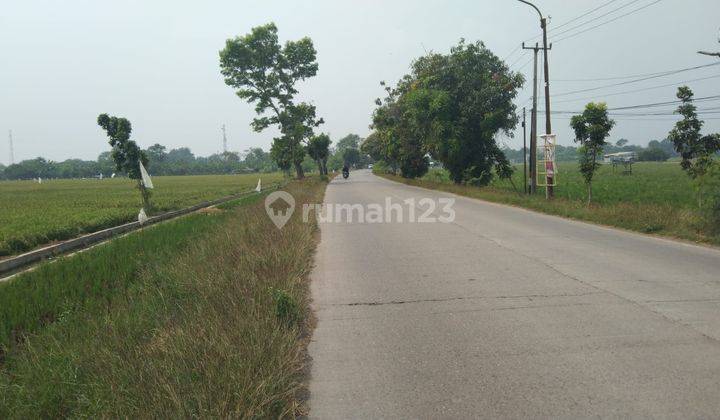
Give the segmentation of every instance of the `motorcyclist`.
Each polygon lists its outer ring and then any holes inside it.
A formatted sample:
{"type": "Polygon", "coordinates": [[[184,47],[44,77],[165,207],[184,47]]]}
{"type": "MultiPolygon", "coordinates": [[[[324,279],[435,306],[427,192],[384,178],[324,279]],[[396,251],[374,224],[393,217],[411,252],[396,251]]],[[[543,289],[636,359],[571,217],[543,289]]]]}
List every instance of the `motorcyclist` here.
{"type": "Polygon", "coordinates": [[[344,179],[345,177],[346,179],[349,175],[349,168],[347,164],[344,164],[342,171],[344,179]]]}

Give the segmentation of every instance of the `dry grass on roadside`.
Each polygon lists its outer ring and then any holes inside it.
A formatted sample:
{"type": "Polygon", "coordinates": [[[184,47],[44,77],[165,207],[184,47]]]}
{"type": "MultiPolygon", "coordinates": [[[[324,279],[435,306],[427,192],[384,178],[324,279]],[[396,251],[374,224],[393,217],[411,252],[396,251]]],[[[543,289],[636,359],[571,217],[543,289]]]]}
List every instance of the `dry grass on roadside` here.
{"type": "MultiPolygon", "coordinates": [[[[160,265],[142,270],[139,280],[110,314],[72,313],[29,338],[9,356],[0,380],[0,417],[74,416],[107,417],[290,417],[302,412],[300,403],[305,355],[303,337],[309,318],[308,276],[317,239],[317,226],[302,223],[298,211],[281,231],[267,217],[261,201],[225,212],[210,214],[206,217],[227,217],[216,232],[198,240],[180,254],[160,265]]],[[[325,183],[314,179],[290,183],[285,190],[294,195],[297,205],[321,200],[325,183]]]]}

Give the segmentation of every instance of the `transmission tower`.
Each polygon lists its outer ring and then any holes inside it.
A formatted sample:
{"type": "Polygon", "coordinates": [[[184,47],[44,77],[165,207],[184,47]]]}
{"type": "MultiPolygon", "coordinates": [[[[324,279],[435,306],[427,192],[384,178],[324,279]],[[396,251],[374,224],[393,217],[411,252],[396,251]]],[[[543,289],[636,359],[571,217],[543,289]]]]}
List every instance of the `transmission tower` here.
{"type": "Polygon", "coordinates": [[[10,165],[14,164],[14,151],[12,134],[12,130],[9,130],[9,161],[10,165]]]}

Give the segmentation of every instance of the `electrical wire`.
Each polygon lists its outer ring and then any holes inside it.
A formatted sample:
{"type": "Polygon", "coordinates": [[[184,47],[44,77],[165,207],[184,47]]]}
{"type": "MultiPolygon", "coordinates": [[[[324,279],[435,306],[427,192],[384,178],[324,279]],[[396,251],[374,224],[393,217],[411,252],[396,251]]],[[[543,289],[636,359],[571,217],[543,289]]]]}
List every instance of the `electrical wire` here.
{"type": "Polygon", "coordinates": [[[656,0],[654,1],[631,11],[599,24],[583,30],[558,39],[555,39],[551,42],[556,43],[569,39],[597,28],[613,22],[647,8],[663,0],[656,0]]]}
{"type": "Polygon", "coordinates": [[[681,69],[673,70],[669,70],[658,72],[621,76],[601,78],[593,78],[565,79],[554,79],[550,82],[583,82],[604,81],[619,80],[652,76],[667,74],[670,74],[674,72],[679,72],[697,69],[698,68],[708,67],[716,65],[720,65],[720,62],[716,62],[708,65],[691,67],[681,69]]]}
{"type": "Polygon", "coordinates": [[[569,28],[558,33],[553,33],[552,36],[558,36],[572,31],[576,29],[582,28],[584,26],[616,12],[634,4],[642,0],[633,0],[629,2],[599,16],[594,17],[593,19],[582,23],[571,28],[569,28]]]}
{"type": "MultiPolygon", "coordinates": [[[[692,79],[671,83],[659,85],[643,88],[620,92],[599,95],[603,98],[607,97],[624,95],[629,94],[645,91],[663,88],[665,87],[676,86],[688,83],[712,79],[720,78],[720,74],[701,78],[692,79]]],[[[582,97],[584,98],[568,99],[553,101],[555,103],[564,103],[588,100],[596,100],[598,97],[582,97]]]]}
{"type": "Polygon", "coordinates": [[[603,89],[610,87],[621,86],[667,76],[689,71],[713,66],[720,65],[720,62],[715,62],[713,63],[677,70],[667,72],[645,77],[635,79],[627,81],[587,88],[553,94],[554,97],[572,95],[572,94],[588,92],[603,89]]]}

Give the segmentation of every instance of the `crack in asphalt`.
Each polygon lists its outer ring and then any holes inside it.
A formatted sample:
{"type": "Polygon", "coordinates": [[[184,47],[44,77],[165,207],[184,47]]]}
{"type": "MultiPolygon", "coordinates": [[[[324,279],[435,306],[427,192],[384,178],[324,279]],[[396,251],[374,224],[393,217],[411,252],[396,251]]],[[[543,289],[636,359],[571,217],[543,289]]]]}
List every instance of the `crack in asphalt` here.
{"type": "Polygon", "coordinates": [[[461,300],[495,299],[517,299],[526,298],[530,299],[535,298],[573,297],[578,297],[599,294],[603,294],[603,292],[587,292],[589,293],[573,294],[546,294],[518,295],[496,296],[471,296],[461,297],[439,298],[433,298],[409,300],[376,301],[364,302],[340,303],[332,304],[329,306],[372,306],[395,305],[409,304],[414,303],[437,302],[443,302],[461,300]]]}

